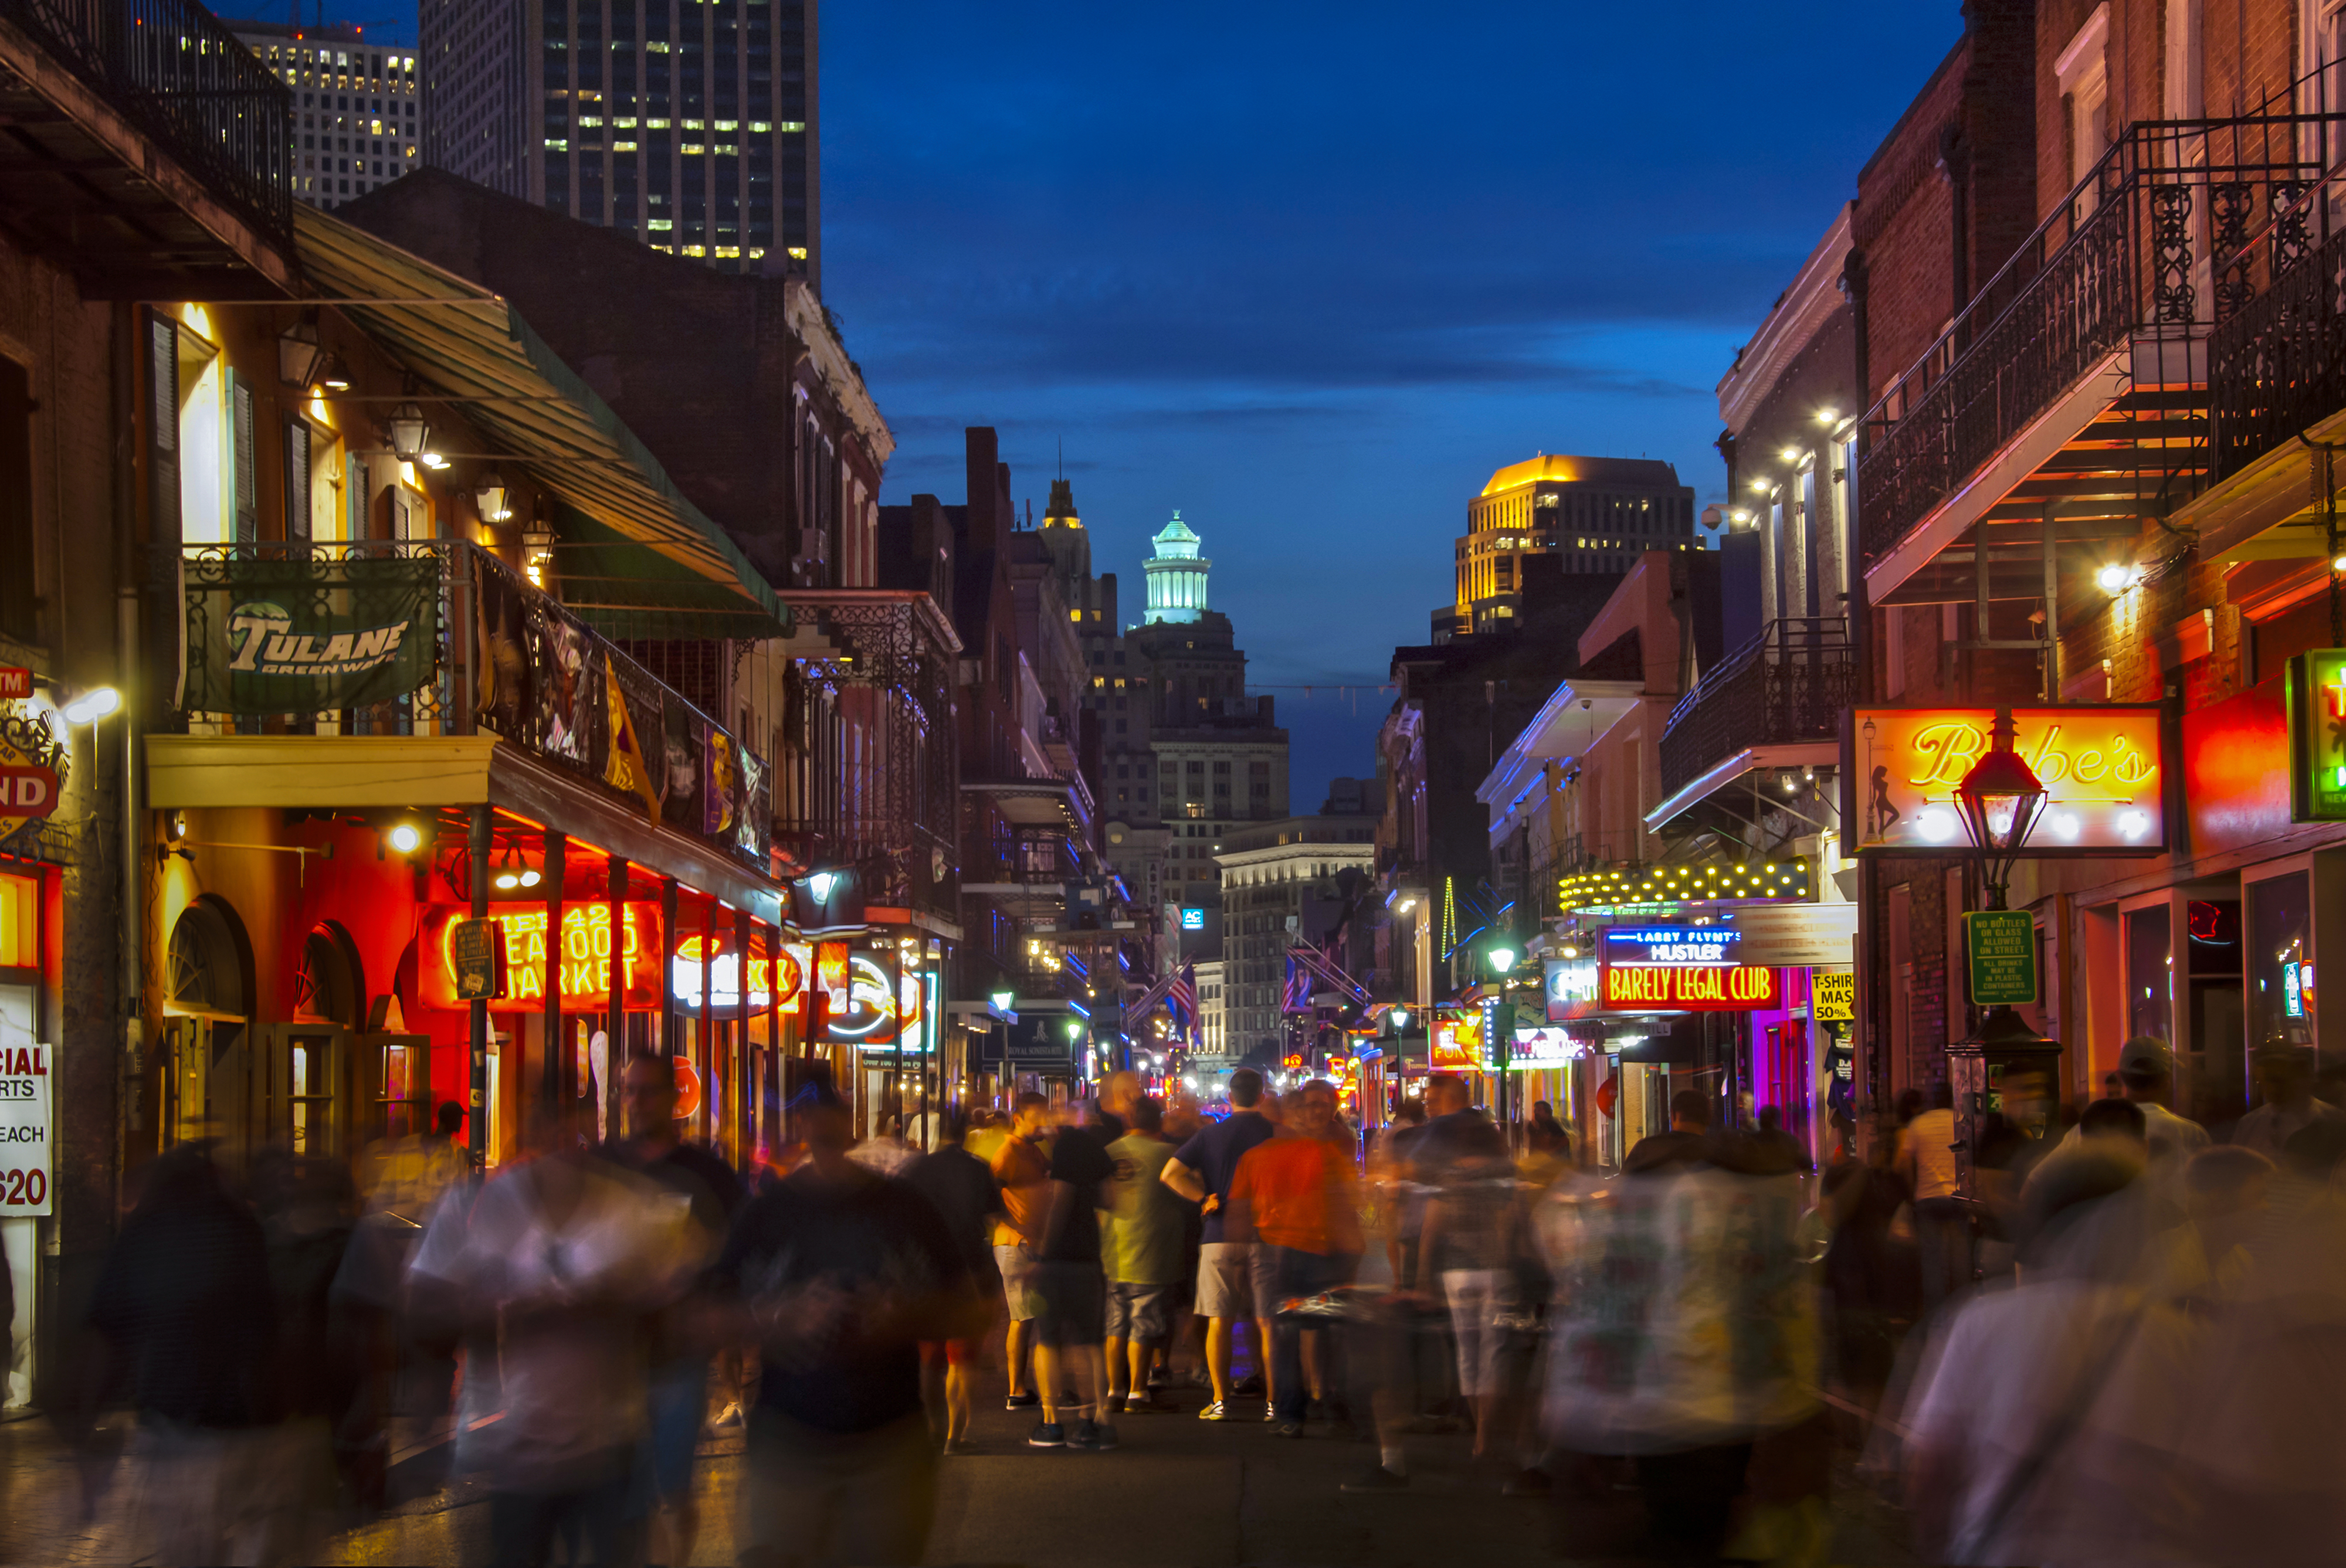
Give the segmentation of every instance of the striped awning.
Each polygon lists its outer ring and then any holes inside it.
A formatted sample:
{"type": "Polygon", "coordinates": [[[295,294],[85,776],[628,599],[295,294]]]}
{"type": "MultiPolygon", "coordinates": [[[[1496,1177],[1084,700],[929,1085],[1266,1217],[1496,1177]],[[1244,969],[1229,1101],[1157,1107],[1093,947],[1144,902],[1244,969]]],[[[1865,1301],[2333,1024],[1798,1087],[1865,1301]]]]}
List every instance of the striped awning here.
{"type": "Polygon", "coordinates": [[[717,619],[702,635],[746,636],[787,635],[790,612],[729,535],[679,492],[660,463],[595,392],[547,346],[503,298],[318,209],[295,208],[299,257],[315,293],[362,328],[420,382],[418,402],[448,402],[496,446],[495,462],[524,471],[580,514],[674,566],[638,574],[656,587],[652,601],[638,607],[621,602],[629,574],[602,550],[597,608],[611,612],[637,608],[665,613],[674,636],[695,613],[717,619]]]}

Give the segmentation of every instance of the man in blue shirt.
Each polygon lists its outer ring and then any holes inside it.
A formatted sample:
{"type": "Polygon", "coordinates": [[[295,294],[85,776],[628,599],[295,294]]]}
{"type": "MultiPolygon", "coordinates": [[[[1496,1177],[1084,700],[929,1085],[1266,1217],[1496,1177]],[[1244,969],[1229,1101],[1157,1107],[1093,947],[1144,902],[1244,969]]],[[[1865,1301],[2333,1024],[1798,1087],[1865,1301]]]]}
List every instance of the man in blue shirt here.
{"type": "Polygon", "coordinates": [[[1195,1303],[1196,1312],[1208,1319],[1207,1357],[1215,1398],[1200,1413],[1200,1420],[1232,1420],[1227,1405],[1231,1392],[1232,1337],[1238,1320],[1251,1318],[1258,1329],[1258,1359],[1265,1368],[1267,1399],[1273,1391],[1269,1387],[1271,1308],[1257,1298],[1251,1279],[1251,1241],[1224,1239],[1224,1212],[1240,1157],[1275,1135],[1276,1128],[1260,1109],[1263,1078],[1254,1069],[1240,1069],[1232,1074],[1229,1089],[1231,1115],[1183,1144],[1162,1171],[1163,1183],[1183,1196],[1203,1205],[1203,1229],[1195,1303]]]}

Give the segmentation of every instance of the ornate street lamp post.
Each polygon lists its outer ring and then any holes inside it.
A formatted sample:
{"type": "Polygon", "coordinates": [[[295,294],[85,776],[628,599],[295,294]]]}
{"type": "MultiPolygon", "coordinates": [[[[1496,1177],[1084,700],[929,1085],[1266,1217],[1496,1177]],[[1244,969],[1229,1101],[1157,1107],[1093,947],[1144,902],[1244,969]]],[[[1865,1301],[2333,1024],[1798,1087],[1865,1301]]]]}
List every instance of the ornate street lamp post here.
{"type": "MultiPolygon", "coordinates": [[[[1974,1035],[1948,1046],[1948,1072],[1955,1099],[1958,1196],[1975,1204],[1979,1199],[1975,1155],[1990,1115],[2003,1115],[2034,1136],[2042,1135],[2042,1119],[2063,1047],[2039,1034],[2008,1003],[1989,1005],[1974,1035]]],[[[1966,774],[1955,791],[1964,825],[1981,861],[1987,911],[2005,911],[2008,881],[2048,798],[2045,786],[2014,748],[2014,725],[2010,708],[1999,708],[1987,750],[1966,774]]]]}

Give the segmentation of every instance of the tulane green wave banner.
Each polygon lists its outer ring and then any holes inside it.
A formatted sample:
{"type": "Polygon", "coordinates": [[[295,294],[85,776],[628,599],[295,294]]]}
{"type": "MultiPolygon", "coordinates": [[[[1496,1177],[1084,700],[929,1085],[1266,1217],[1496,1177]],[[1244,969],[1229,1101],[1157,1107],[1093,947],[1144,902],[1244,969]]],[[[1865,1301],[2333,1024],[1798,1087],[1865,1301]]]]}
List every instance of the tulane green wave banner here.
{"type": "Polygon", "coordinates": [[[181,711],[253,715],[324,712],[382,702],[411,694],[434,679],[439,636],[439,562],[430,558],[303,558],[185,560],[186,653],[178,707],[181,711]]]}

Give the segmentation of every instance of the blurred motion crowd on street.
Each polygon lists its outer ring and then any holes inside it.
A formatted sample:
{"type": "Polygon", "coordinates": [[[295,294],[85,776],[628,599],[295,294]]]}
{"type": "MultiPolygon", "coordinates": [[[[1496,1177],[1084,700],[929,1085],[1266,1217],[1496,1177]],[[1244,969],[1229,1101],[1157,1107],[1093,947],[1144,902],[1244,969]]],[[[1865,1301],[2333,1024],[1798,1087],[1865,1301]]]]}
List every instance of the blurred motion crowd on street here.
{"type": "Polygon", "coordinates": [[[1344,1492],[1411,1495],[1413,1451],[1455,1443],[1495,1493],[1551,1499],[1559,1552],[1807,1564],[1832,1562],[1834,1476],[1897,1492],[1926,1560],[1967,1564],[2335,1563],[2346,1507],[2346,1118],[2319,1095],[2310,1059],[2269,1058],[2259,1106],[2221,1141],[2166,1108],[2166,1047],[2128,1042],[2108,1096],[2033,1138],[2048,1085],[2012,1081],[1977,1149],[1958,1151],[1951,1094],[1914,1096],[1817,1171],[1765,1110],[1715,1126],[1715,1099],[1690,1088],[1614,1172],[1579,1168],[1547,1107],[1504,1126],[1443,1074],[1364,1141],[1317,1079],[1274,1095],[1250,1069],[1231,1075],[1225,1104],[1160,1103],[1119,1073],[1092,1100],[942,1107],[858,1144],[844,1107],[818,1082],[789,1107],[792,1144],[745,1173],[678,1136],[671,1064],[638,1058],[623,1074],[624,1137],[592,1146],[549,1112],[530,1124],[524,1156],[478,1176],[450,1105],[434,1133],[375,1146],[354,1171],[273,1152],[232,1173],[198,1145],[150,1164],[93,1301],[79,1408],[53,1417],[83,1452],[96,1506],[104,1410],[125,1401],[138,1412],[129,1511],[142,1561],[296,1563],[384,1504],[394,1454],[429,1448],[485,1492],[494,1563],[686,1563],[701,1536],[695,1459],[712,1432],[743,1440],[730,1538],[743,1564],[916,1563],[927,1545],[943,1464],[972,1451],[978,1400],[1004,1397],[1038,1453],[1113,1451],[1134,1418],[1177,1414],[1362,1445],[1344,1492]],[[1645,1504],[1630,1543],[1596,1522],[1625,1493],[1645,1504]]]}

